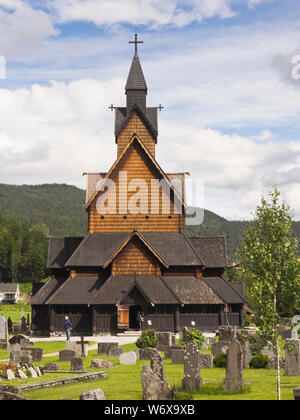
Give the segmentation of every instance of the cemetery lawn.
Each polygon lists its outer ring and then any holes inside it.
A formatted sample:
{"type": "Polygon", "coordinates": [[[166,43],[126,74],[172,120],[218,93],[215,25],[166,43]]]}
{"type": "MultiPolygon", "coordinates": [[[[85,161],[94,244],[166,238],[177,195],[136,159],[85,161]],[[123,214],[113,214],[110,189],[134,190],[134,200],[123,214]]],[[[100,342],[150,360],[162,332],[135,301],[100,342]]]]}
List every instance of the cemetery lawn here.
{"type": "MultiPolygon", "coordinates": [[[[23,396],[30,400],[59,400],[63,398],[78,400],[81,393],[99,387],[104,391],[107,400],[142,400],[142,391],[140,375],[144,363],[150,365],[150,361],[142,361],[138,360],[136,365],[132,366],[120,365],[119,359],[110,359],[116,365],[115,369],[107,370],[108,378],[89,382],[84,382],[39,390],[35,390],[23,392],[23,396]]],[[[246,383],[246,388],[243,393],[227,395],[222,392],[222,383],[225,377],[225,369],[201,369],[201,375],[203,380],[209,382],[203,386],[199,392],[193,395],[193,400],[276,400],[276,374],[275,370],[262,369],[257,370],[251,369],[244,370],[244,379],[246,383]]],[[[172,365],[170,360],[165,360],[165,371],[166,377],[171,387],[175,385],[181,392],[181,381],[183,377],[183,365],[172,365]]],[[[293,388],[299,385],[299,377],[285,377],[282,370],[281,384],[282,396],[282,400],[293,400],[293,388]]],[[[16,386],[28,383],[39,382],[73,375],[69,373],[51,373],[39,378],[25,380],[17,379],[8,383],[16,386]]],[[[97,355],[97,350],[92,350],[84,360],[84,369],[91,371],[97,371],[97,369],[91,369],[91,360],[95,358],[109,359],[105,357],[97,355]]],[[[44,357],[42,365],[51,362],[56,362],[64,370],[70,370],[70,362],[58,362],[58,356],[44,357]]],[[[52,342],[54,352],[61,350],[60,345],[65,343],[57,342],[52,342]]],[[[125,351],[131,351],[135,349],[135,343],[122,346],[125,351]]]]}
{"type": "Polygon", "coordinates": [[[14,304],[0,305],[0,314],[5,316],[6,320],[10,317],[13,323],[14,322],[20,322],[21,320],[21,309],[23,309],[23,313],[26,319],[27,319],[27,314],[29,314],[31,319],[31,306],[28,304],[24,302],[19,302],[21,303],[14,304]]]}

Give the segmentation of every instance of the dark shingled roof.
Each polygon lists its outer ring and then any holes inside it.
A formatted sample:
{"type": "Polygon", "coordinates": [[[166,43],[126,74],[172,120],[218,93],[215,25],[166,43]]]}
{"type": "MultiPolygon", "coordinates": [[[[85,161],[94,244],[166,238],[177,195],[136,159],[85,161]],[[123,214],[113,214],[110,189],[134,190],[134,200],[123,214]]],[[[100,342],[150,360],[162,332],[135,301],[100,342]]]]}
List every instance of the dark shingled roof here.
{"type": "Polygon", "coordinates": [[[232,287],[231,283],[221,277],[208,277],[204,278],[204,276],[202,279],[226,304],[241,304],[245,303],[245,301],[243,297],[236,291],[234,287],[232,287]]]}
{"type": "Polygon", "coordinates": [[[171,232],[167,233],[155,232],[143,232],[142,235],[145,239],[150,245],[165,262],[170,266],[188,266],[192,265],[196,266],[203,265],[202,260],[199,255],[191,244],[188,239],[184,234],[180,233],[175,233],[171,232]]]}
{"type": "Polygon", "coordinates": [[[200,237],[194,237],[188,238],[191,242],[200,256],[204,263],[205,267],[210,268],[212,267],[217,268],[226,267],[227,263],[226,261],[227,255],[226,236],[202,236],[200,237]]]}
{"type": "MultiPolygon", "coordinates": [[[[132,233],[127,232],[123,233],[99,233],[89,234],[80,244],[68,261],[66,261],[66,266],[71,267],[102,267],[122,246],[130,237],[132,233]]],[[[184,234],[178,233],[144,233],[137,232],[161,259],[169,266],[191,266],[189,265],[199,266],[203,265],[199,257],[191,244],[184,234]]]]}
{"type": "Polygon", "coordinates": [[[69,237],[65,238],[50,238],[48,248],[48,268],[64,268],[67,261],[77,248],[83,240],[85,238],[79,237],[69,237]]]}
{"type": "Polygon", "coordinates": [[[99,290],[103,282],[103,279],[96,276],[91,276],[83,277],[77,276],[79,277],[70,278],[48,299],[46,303],[49,304],[56,304],[54,305],[67,304],[82,305],[89,304],[90,302],[99,290]]]}
{"type": "Polygon", "coordinates": [[[18,288],[18,283],[0,283],[0,293],[16,293],[18,288]]]}
{"type": "Polygon", "coordinates": [[[123,244],[129,237],[129,232],[125,233],[100,233],[88,234],[86,238],[82,241],[80,245],[68,261],[66,261],[66,266],[75,267],[102,267],[123,244]]]}
{"type": "Polygon", "coordinates": [[[174,277],[164,276],[164,280],[169,287],[183,304],[224,304],[223,300],[203,281],[194,277],[174,277]]]}
{"type": "Polygon", "coordinates": [[[156,143],[157,141],[158,132],[157,113],[157,108],[146,108],[145,112],[138,103],[135,103],[131,109],[121,107],[116,108],[115,113],[115,129],[116,143],[117,141],[117,137],[122,129],[124,128],[127,122],[135,110],[139,114],[146,125],[150,130],[150,131],[156,143]]]}
{"type": "Polygon", "coordinates": [[[143,72],[138,55],[136,53],[133,58],[128,77],[127,82],[125,88],[126,92],[128,90],[145,90],[147,93],[147,86],[143,72]]]}
{"type": "Polygon", "coordinates": [[[55,291],[59,289],[60,286],[64,283],[65,279],[66,278],[57,278],[51,277],[37,293],[32,297],[30,301],[30,305],[42,305],[46,303],[46,302],[55,291]]]}
{"type": "Polygon", "coordinates": [[[175,304],[179,302],[159,276],[151,275],[117,275],[109,277],[100,290],[90,303],[91,304],[120,304],[130,293],[136,286],[139,289],[148,301],[154,304],[175,304]]]}

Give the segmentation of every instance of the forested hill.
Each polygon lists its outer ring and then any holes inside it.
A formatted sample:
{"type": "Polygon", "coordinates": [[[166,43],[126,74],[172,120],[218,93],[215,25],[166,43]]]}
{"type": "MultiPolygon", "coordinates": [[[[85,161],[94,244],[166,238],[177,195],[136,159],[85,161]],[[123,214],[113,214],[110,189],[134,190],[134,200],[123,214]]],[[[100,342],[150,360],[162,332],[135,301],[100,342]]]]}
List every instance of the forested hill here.
{"type": "MultiPolygon", "coordinates": [[[[19,186],[0,184],[0,215],[12,217],[30,227],[42,223],[48,227],[48,232],[50,236],[84,236],[87,231],[87,215],[84,210],[85,196],[85,191],[73,186],[62,184],[50,184],[31,186],[25,185],[19,186]]],[[[235,221],[229,221],[212,212],[205,210],[204,223],[198,226],[186,226],[186,233],[188,236],[205,235],[218,235],[225,234],[229,236],[228,247],[228,252],[232,261],[234,258],[235,251],[241,242],[242,232],[247,222],[235,221]]],[[[294,231],[298,238],[300,238],[300,222],[294,222],[294,231]]]]}
{"type": "Polygon", "coordinates": [[[62,184],[48,184],[31,186],[27,185],[20,186],[0,184],[0,215],[5,216],[9,216],[14,218],[30,227],[39,223],[43,223],[48,226],[50,236],[81,236],[86,234],[87,224],[87,215],[84,210],[85,196],[85,191],[73,186],[62,184]]]}

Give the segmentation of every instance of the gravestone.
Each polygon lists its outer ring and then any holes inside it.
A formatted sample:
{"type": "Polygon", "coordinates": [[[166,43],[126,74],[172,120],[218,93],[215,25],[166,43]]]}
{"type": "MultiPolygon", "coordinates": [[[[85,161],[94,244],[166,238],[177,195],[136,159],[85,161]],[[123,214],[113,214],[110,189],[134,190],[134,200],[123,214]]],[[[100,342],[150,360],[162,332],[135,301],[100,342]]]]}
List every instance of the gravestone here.
{"type": "Polygon", "coordinates": [[[300,340],[298,339],[287,339],[285,343],[285,371],[284,375],[287,376],[300,376],[300,340]]]}
{"type": "Polygon", "coordinates": [[[184,377],[182,381],[182,388],[183,392],[195,391],[199,390],[203,383],[200,373],[199,352],[197,344],[193,342],[188,342],[184,351],[184,377]]]}
{"type": "Polygon", "coordinates": [[[123,349],[119,347],[114,347],[109,350],[109,358],[118,358],[124,353],[124,349],[123,349]]]}
{"type": "Polygon", "coordinates": [[[82,349],[84,352],[84,357],[87,357],[88,355],[88,348],[87,344],[83,344],[83,350],[82,347],[81,341],[79,342],[71,341],[67,341],[66,344],[66,350],[73,351],[75,352],[76,357],[82,357],[82,349]]]}
{"type": "MultiPolygon", "coordinates": [[[[22,345],[23,347],[24,343],[22,340],[27,340],[30,341],[26,338],[27,337],[21,334],[16,334],[18,335],[15,335],[9,339],[9,343],[12,344],[16,344],[16,343],[20,344],[21,347],[21,341],[22,341],[22,345]]],[[[29,342],[28,346],[30,344],[29,342]]]]}
{"type": "Polygon", "coordinates": [[[168,382],[161,379],[150,367],[145,364],[141,373],[141,378],[143,393],[143,400],[172,400],[172,394],[170,386],[168,382]]]}
{"type": "Polygon", "coordinates": [[[135,352],[129,352],[121,354],[120,359],[120,364],[123,365],[135,365],[137,360],[137,357],[135,352]]]}
{"type": "Polygon", "coordinates": [[[156,332],[157,344],[156,346],[157,350],[161,351],[165,351],[166,348],[170,348],[172,345],[172,334],[169,332],[156,332]]]}
{"type": "Polygon", "coordinates": [[[0,318],[0,349],[4,349],[5,350],[7,349],[8,341],[8,326],[5,317],[1,315],[0,318]]]}
{"type": "Polygon", "coordinates": [[[10,334],[13,330],[13,325],[12,321],[10,317],[8,317],[7,323],[8,327],[8,331],[10,334]]]}
{"type": "Polygon", "coordinates": [[[296,401],[300,401],[300,386],[295,388],[294,388],[293,392],[294,396],[294,400],[296,401]]]}
{"type": "Polygon", "coordinates": [[[76,355],[75,351],[67,350],[63,350],[59,352],[59,361],[70,361],[76,357],[76,355]]]}
{"type": "Polygon", "coordinates": [[[85,392],[80,395],[80,400],[88,401],[97,400],[106,400],[104,392],[99,388],[97,389],[96,389],[88,391],[85,392]]]}
{"type": "Polygon", "coordinates": [[[179,364],[183,364],[184,362],[184,350],[181,348],[175,349],[177,348],[173,348],[171,352],[171,356],[172,364],[178,365],[179,364]]]}
{"type": "Polygon", "coordinates": [[[84,341],[84,336],[81,336],[81,337],[80,341],[77,341],[76,344],[80,345],[81,349],[81,357],[86,357],[88,354],[88,341],[84,341]]]}
{"type": "Polygon", "coordinates": [[[29,371],[32,378],[37,378],[38,376],[34,368],[33,367],[29,367],[29,371]]]}
{"type": "Polygon", "coordinates": [[[71,371],[83,371],[83,359],[81,358],[73,358],[71,361],[71,371]]]}
{"type": "Polygon", "coordinates": [[[119,346],[118,343],[114,342],[109,342],[105,343],[98,343],[98,355],[103,356],[109,356],[110,351],[114,349],[116,349],[117,350],[119,346]]]}
{"type": "Polygon", "coordinates": [[[17,376],[22,379],[27,379],[27,375],[24,373],[22,369],[18,369],[17,372],[17,376]]]}
{"type": "Polygon", "coordinates": [[[106,360],[100,359],[93,359],[91,362],[91,368],[102,369],[112,369],[116,367],[112,362],[106,360]]]}
{"type": "Polygon", "coordinates": [[[211,352],[215,358],[216,355],[222,354],[226,355],[231,342],[229,341],[220,341],[211,345],[211,352]]]}
{"type": "Polygon", "coordinates": [[[44,366],[44,371],[47,371],[56,372],[60,371],[60,366],[57,364],[53,362],[49,363],[44,366]]]}
{"type": "MultiPolygon", "coordinates": [[[[29,349],[23,349],[29,352],[28,353],[31,357],[32,358],[32,362],[42,362],[43,358],[43,349],[41,348],[33,348],[29,349]]],[[[21,348],[21,354],[22,352],[23,348],[22,350],[21,348]]],[[[24,354],[25,356],[27,355],[25,354],[24,354]]]]}
{"type": "Polygon", "coordinates": [[[300,329],[300,315],[297,315],[293,317],[291,323],[292,321],[293,328],[291,334],[291,338],[298,339],[300,338],[300,334],[298,332],[300,329]]]}
{"type": "Polygon", "coordinates": [[[205,368],[205,369],[209,368],[213,368],[213,355],[209,353],[200,353],[199,356],[199,361],[200,369],[205,368]]]}
{"type": "Polygon", "coordinates": [[[15,378],[15,376],[12,370],[11,369],[7,369],[6,372],[6,376],[7,380],[14,380],[15,378]]]}
{"type": "Polygon", "coordinates": [[[164,364],[163,359],[161,354],[157,349],[153,348],[150,353],[150,358],[151,370],[163,381],[165,381],[164,366],[164,364]]]}
{"type": "Polygon", "coordinates": [[[148,348],[140,348],[139,351],[139,356],[140,360],[150,360],[151,356],[151,348],[147,347],[148,348]]]}
{"type": "Polygon", "coordinates": [[[25,317],[23,315],[21,318],[21,330],[22,332],[26,332],[27,330],[27,322],[25,317]]]}
{"type": "Polygon", "coordinates": [[[243,378],[243,357],[241,345],[238,340],[234,339],[231,343],[227,352],[226,369],[226,378],[223,383],[223,388],[224,392],[228,392],[237,391],[242,389],[244,385],[243,378]]]}

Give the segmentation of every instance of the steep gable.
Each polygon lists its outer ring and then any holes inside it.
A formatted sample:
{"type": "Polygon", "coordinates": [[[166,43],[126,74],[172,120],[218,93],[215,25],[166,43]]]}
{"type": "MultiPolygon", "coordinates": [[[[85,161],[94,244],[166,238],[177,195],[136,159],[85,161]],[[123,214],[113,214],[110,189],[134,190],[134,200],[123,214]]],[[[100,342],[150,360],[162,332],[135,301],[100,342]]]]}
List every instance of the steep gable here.
{"type": "Polygon", "coordinates": [[[89,233],[119,231],[127,232],[136,229],[142,231],[171,231],[178,232],[184,228],[184,203],[166,175],[160,167],[139,137],[135,135],[127,145],[87,204],[86,207],[89,211],[89,233]],[[163,180],[170,191],[170,200],[167,193],[160,188],[155,200],[151,194],[153,190],[153,180],[159,181],[163,180]],[[107,199],[107,180],[114,183],[112,190],[113,194],[107,199]],[[165,202],[169,203],[170,209],[166,212],[165,202]],[[102,212],[98,210],[102,203],[102,212]],[[124,188],[120,187],[121,180],[124,188]],[[109,207],[114,200],[114,205],[109,207]]]}

